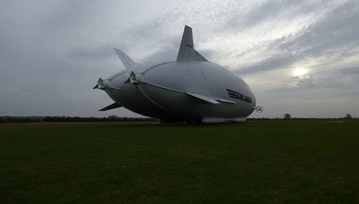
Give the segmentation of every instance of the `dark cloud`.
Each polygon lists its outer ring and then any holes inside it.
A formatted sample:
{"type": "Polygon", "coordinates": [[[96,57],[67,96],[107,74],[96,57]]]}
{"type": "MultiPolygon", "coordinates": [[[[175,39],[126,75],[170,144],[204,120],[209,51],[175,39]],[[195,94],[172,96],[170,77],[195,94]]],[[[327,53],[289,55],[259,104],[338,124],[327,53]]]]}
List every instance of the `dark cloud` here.
{"type": "Polygon", "coordinates": [[[263,61],[253,65],[250,67],[245,68],[237,70],[234,72],[240,75],[253,74],[261,72],[263,72],[278,69],[280,69],[284,67],[289,66],[297,61],[298,59],[299,58],[294,55],[288,54],[282,54],[263,61]]]}
{"type": "Polygon", "coordinates": [[[359,28],[356,22],[351,19],[359,19],[359,5],[357,2],[353,1],[344,4],[334,10],[318,22],[309,26],[307,30],[300,35],[292,39],[279,44],[281,49],[291,51],[299,50],[303,49],[302,55],[313,57],[317,57],[322,55],[333,56],[337,58],[341,58],[350,56],[351,50],[359,45],[359,40],[357,37],[359,34],[359,28]],[[336,49],[333,51],[330,49],[336,49]]]}
{"type": "MultiPolygon", "coordinates": [[[[259,4],[259,5],[248,12],[233,12],[233,15],[231,15],[227,22],[224,23],[215,30],[219,32],[231,30],[232,31],[234,30],[241,33],[241,29],[246,29],[252,26],[278,18],[278,14],[283,13],[287,11],[290,11],[289,17],[299,15],[303,15],[303,13],[310,13],[316,8],[307,4],[308,1],[290,1],[286,0],[284,1],[265,1],[259,4]]],[[[231,8],[236,9],[236,5],[231,8]]]]}
{"type": "Polygon", "coordinates": [[[349,67],[341,69],[340,72],[344,74],[351,74],[349,75],[354,74],[359,74],[359,66],[355,66],[357,67],[349,67]]]}
{"type": "Polygon", "coordinates": [[[359,28],[356,21],[350,19],[359,19],[359,6],[358,2],[354,1],[345,3],[332,11],[324,18],[319,19],[318,22],[314,22],[296,36],[288,36],[274,41],[268,45],[268,50],[277,50],[276,54],[267,59],[252,66],[243,68],[236,71],[239,74],[251,74],[273,70],[287,68],[294,63],[300,61],[306,61],[306,59],[311,59],[325,56],[325,60],[324,64],[333,64],[344,60],[347,58],[358,54],[358,51],[354,51],[359,47],[359,28]]]}

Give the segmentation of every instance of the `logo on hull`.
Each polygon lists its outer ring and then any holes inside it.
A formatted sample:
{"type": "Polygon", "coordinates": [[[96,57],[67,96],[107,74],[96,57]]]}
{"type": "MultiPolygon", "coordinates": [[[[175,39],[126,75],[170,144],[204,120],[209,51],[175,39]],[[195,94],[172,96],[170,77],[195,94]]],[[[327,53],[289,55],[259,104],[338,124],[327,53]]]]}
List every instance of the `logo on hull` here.
{"type": "Polygon", "coordinates": [[[252,102],[252,98],[243,94],[239,92],[234,91],[229,89],[226,89],[230,97],[235,99],[243,101],[251,104],[252,102]]]}

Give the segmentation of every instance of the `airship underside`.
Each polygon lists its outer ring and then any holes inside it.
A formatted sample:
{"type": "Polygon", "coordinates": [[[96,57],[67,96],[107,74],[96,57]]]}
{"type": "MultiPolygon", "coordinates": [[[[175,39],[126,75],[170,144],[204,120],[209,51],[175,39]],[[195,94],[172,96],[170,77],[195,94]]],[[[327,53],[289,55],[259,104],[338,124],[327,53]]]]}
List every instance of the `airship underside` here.
{"type": "Polygon", "coordinates": [[[94,88],[102,89],[116,102],[100,110],[103,111],[121,107],[125,108],[142,115],[159,119],[164,122],[180,122],[219,123],[228,121],[233,122],[245,122],[247,117],[256,109],[256,100],[255,96],[248,85],[237,75],[231,71],[219,65],[210,62],[206,59],[194,49],[192,30],[189,26],[185,26],[178,54],[176,61],[166,62],[151,66],[142,66],[137,64],[121,50],[115,48],[114,50],[123,63],[126,69],[109,77],[108,79],[100,79],[94,88]]]}

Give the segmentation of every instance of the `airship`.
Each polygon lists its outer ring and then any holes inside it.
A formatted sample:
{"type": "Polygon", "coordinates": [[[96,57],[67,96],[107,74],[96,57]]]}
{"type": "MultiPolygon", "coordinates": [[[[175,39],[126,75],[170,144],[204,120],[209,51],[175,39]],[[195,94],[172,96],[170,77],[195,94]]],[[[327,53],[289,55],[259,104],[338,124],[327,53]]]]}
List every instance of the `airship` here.
{"type": "Polygon", "coordinates": [[[246,82],[239,76],[230,70],[224,67],[209,61],[195,50],[193,39],[192,28],[185,25],[176,61],[172,61],[149,65],[143,65],[136,63],[120,49],[114,48],[114,50],[126,68],[110,76],[106,79],[99,78],[94,89],[104,90],[114,102],[114,103],[98,111],[105,111],[123,107],[135,113],[145,116],[158,119],[163,123],[222,123],[226,122],[237,123],[241,123],[246,122],[248,116],[255,111],[261,112],[263,110],[261,106],[256,106],[256,98],[253,92],[246,82]]]}

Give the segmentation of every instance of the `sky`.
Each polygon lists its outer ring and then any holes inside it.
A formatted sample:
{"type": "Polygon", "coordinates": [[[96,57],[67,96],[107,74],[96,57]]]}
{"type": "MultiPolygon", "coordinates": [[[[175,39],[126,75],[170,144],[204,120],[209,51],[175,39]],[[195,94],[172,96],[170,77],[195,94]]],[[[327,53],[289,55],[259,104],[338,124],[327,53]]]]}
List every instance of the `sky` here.
{"type": "Polygon", "coordinates": [[[120,48],[138,63],[153,63],[176,60],[184,25],[192,26],[196,49],[208,60],[232,70],[248,83],[258,99],[256,104],[264,107],[263,113],[254,113],[249,117],[281,117],[288,112],[294,117],[344,117],[347,113],[359,118],[359,0],[305,0],[301,1],[237,0],[150,0],[36,0],[30,1],[6,0],[0,2],[0,115],[21,116],[62,116],[105,117],[113,114],[122,117],[138,117],[139,115],[123,108],[102,112],[97,111],[113,102],[104,91],[92,89],[100,77],[105,78],[124,69],[112,48],[120,48]]]}

